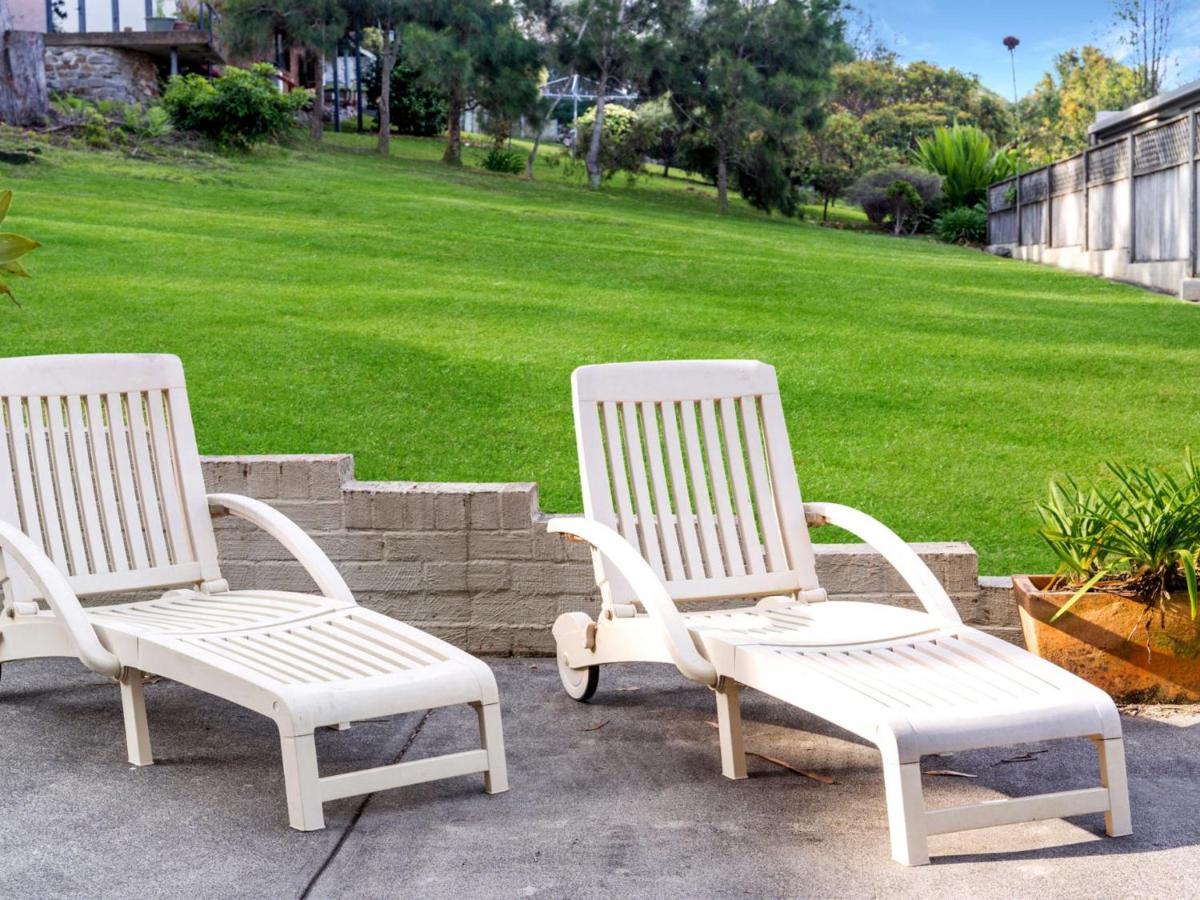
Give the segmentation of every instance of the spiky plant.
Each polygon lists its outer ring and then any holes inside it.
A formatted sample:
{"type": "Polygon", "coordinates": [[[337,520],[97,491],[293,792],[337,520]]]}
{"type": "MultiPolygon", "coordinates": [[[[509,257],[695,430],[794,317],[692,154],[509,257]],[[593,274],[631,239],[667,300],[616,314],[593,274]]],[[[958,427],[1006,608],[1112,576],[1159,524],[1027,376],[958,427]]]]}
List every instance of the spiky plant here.
{"type": "Polygon", "coordinates": [[[988,186],[1013,174],[1016,165],[1010,152],[1003,149],[995,149],[989,136],[977,127],[960,125],[956,122],[950,127],[938,127],[931,136],[919,139],[914,154],[915,162],[927,170],[942,176],[942,188],[950,208],[971,207],[985,199],[988,186]]]}
{"type": "Polygon", "coordinates": [[[1190,450],[1186,452],[1182,479],[1149,467],[1128,467],[1107,463],[1114,480],[1081,484],[1070,478],[1051,483],[1048,500],[1037,507],[1043,523],[1038,531],[1061,561],[1053,586],[1074,589],[1074,595],[1054,614],[1053,622],[1093,588],[1132,597],[1163,612],[1172,593],[1187,591],[1192,619],[1197,617],[1198,598],[1196,570],[1200,553],[1200,478],[1190,450]]]}
{"type": "MultiPolygon", "coordinates": [[[[41,245],[37,242],[16,234],[0,232],[0,276],[9,275],[20,277],[29,277],[27,272],[19,261],[20,257],[41,245]]],[[[0,223],[5,218],[12,200],[12,191],[0,191],[0,223]]],[[[15,305],[19,306],[8,284],[0,277],[0,294],[6,294],[15,305]]]]}

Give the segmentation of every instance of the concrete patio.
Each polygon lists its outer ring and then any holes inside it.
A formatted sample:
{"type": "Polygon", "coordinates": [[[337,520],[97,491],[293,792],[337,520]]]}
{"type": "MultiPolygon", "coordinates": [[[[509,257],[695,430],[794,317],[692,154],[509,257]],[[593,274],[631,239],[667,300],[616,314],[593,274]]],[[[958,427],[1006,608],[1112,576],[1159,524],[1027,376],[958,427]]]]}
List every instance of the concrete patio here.
{"type": "MultiPolygon", "coordinates": [[[[889,860],[880,769],[876,751],[760,694],[745,692],[747,748],[834,779],[829,785],[752,757],[749,780],[731,783],[720,776],[711,695],[665,666],[606,668],[595,701],[582,706],[563,695],[550,659],[493,658],[504,705],[512,791],[491,798],[482,793],[478,775],[327,804],[327,830],[304,835],[287,829],[277,741],[271,722],[174,683],[146,687],[157,765],[140,771],[125,763],[117,689],[70,659],[9,664],[0,683],[0,755],[6,786],[0,797],[0,895],[11,897],[480,897],[955,896],[1193,896],[1200,871],[1200,710],[1131,710],[1125,717],[1135,836],[1105,840],[1099,815],[931,838],[932,866],[907,870],[889,860]]],[[[978,778],[929,775],[925,785],[930,806],[1090,785],[1094,781],[1095,753],[1083,741],[926,759],[925,768],[972,773],[978,778]]],[[[475,717],[467,708],[357,724],[349,731],[320,734],[323,774],[473,746],[475,717]]]]}

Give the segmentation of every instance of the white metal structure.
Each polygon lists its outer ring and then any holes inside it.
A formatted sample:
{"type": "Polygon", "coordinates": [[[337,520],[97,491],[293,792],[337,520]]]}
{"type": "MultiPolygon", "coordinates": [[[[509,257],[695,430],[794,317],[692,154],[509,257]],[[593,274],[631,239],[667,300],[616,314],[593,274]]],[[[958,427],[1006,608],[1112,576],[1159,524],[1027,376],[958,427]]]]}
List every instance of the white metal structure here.
{"type": "Polygon", "coordinates": [[[0,574],[5,588],[0,620],[0,662],[39,657],[77,655],[87,667],[120,681],[129,761],[139,766],[152,764],[143,693],[143,672],[164,676],[271,717],[280,731],[290,825],[301,830],[321,829],[325,801],[441,778],[483,772],[489,794],[508,789],[496,682],[485,663],[432,636],[357,605],[343,578],[317,544],[286,517],[260,501],[233,494],[206,495],[180,361],[171,355],[91,355],[0,359],[0,574]],[[477,710],[482,749],[320,778],[313,729],[458,703],[477,710]],[[231,591],[221,574],[210,512],[247,519],[280,541],[304,567],[320,590],[319,596],[266,590],[231,591]],[[80,596],[168,588],[156,600],[83,608],[80,596]]]}
{"type": "Polygon", "coordinates": [[[561,615],[554,626],[563,685],[575,699],[586,700],[595,691],[601,664],[631,661],[668,662],[716,693],[722,770],[729,779],[746,777],[738,695],[739,685],[755,688],[814,713],[877,745],[882,756],[893,858],[909,866],[928,863],[927,835],[1033,820],[1104,811],[1108,835],[1131,834],[1121,726],[1114,704],[1104,692],[1025,651],[964,625],[940,583],[911,548],[881,523],[844,505],[802,502],[774,370],[757,361],[631,363],[582,367],[573,374],[573,393],[585,517],[553,519],[548,528],[590,543],[603,603],[599,622],[580,612],[561,615]],[[922,755],[1081,736],[1095,740],[1100,756],[1100,786],[952,808],[926,810],[919,767],[922,755]],[[817,580],[807,524],[829,523],[855,533],[880,552],[908,583],[926,612],[867,603],[828,601],[817,580]],[[677,601],[747,600],[744,608],[680,612],[677,601]]]}

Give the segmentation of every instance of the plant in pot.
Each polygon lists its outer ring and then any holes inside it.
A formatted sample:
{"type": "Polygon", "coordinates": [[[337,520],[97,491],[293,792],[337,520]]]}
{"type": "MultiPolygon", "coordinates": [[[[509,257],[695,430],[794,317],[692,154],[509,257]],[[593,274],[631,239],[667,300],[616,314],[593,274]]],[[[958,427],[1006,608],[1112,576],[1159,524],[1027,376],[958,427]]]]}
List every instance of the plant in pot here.
{"type": "Polygon", "coordinates": [[[1038,505],[1041,522],[1039,533],[1061,562],[1053,576],[1015,576],[1014,585],[1025,641],[1031,651],[1087,679],[1123,702],[1200,702],[1200,624],[1197,620],[1197,567],[1200,550],[1200,474],[1188,450],[1181,477],[1149,467],[1130,468],[1108,463],[1112,478],[1084,484],[1069,478],[1051,484],[1048,500],[1038,505]]]}
{"type": "Polygon", "coordinates": [[[168,32],[173,30],[175,25],[176,19],[175,15],[169,16],[165,14],[163,0],[156,0],[155,9],[155,16],[146,16],[146,30],[149,32],[168,32]]]}

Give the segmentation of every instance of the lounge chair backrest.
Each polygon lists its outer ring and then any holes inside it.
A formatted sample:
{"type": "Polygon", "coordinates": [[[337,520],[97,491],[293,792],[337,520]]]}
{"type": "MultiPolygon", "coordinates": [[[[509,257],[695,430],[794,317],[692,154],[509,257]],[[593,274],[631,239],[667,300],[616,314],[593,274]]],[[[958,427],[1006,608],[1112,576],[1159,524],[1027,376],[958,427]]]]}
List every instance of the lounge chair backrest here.
{"type": "MultiPolygon", "coordinates": [[[[774,368],[756,361],[681,361],[584,366],[573,375],[574,410],[586,516],[615,529],[638,550],[661,577],[674,600],[709,600],[794,594],[817,588],[813,557],[774,368]]],[[[597,579],[608,603],[623,604],[637,599],[619,573],[597,558],[597,579]]]]}
{"type": "MultiPolygon", "coordinates": [[[[69,355],[0,359],[0,519],[17,526],[50,557],[79,595],[219,582],[216,548],[180,361],[169,355],[69,355]]],[[[4,571],[11,579],[4,596],[7,605],[37,599],[36,589],[20,568],[5,560],[4,571]]]]}

